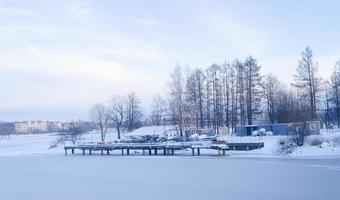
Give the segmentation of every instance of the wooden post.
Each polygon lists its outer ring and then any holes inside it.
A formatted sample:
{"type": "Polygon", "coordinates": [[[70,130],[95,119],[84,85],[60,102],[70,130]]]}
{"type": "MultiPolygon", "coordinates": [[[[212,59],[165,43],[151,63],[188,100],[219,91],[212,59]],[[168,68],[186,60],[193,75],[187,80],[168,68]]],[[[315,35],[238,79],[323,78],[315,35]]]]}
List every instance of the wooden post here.
{"type": "Polygon", "coordinates": [[[164,153],[163,151],[164,155],[166,155],[166,148],[163,149],[164,153]]]}
{"type": "Polygon", "coordinates": [[[89,149],[89,155],[92,155],[92,149],[89,149]]]}
{"type": "Polygon", "coordinates": [[[155,148],[155,149],[154,152],[155,150],[155,155],[157,155],[157,148],[155,148]]]}
{"type": "Polygon", "coordinates": [[[107,155],[111,154],[110,153],[108,148],[107,151],[107,155]]]}
{"type": "Polygon", "coordinates": [[[129,147],[127,150],[127,155],[129,155],[129,147]]]}
{"type": "Polygon", "coordinates": [[[65,154],[67,157],[67,149],[65,149],[65,154]]]}
{"type": "Polygon", "coordinates": [[[149,155],[152,155],[152,152],[150,147],[149,150],[149,155]]]}
{"type": "Polygon", "coordinates": [[[124,154],[124,149],[122,147],[121,152],[123,156],[124,154]]]}
{"type": "Polygon", "coordinates": [[[195,156],[195,151],[193,147],[192,150],[192,156],[195,156]]]}
{"type": "Polygon", "coordinates": [[[226,152],[225,154],[225,149],[223,149],[223,156],[225,156],[226,152]]]}
{"type": "Polygon", "coordinates": [[[85,155],[85,149],[82,149],[82,154],[85,155]]]}
{"type": "Polygon", "coordinates": [[[174,155],[174,149],[172,147],[172,155],[174,155]]]}
{"type": "Polygon", "coordinates": [[[74,153],[74,148],[71,149],[72,153],[73,155],[74,153]]]}
{"type": "Polygon", "coordinates": [[[197,151],[197,155],[200,156],[200,148],[198,148],[197,151]]]}

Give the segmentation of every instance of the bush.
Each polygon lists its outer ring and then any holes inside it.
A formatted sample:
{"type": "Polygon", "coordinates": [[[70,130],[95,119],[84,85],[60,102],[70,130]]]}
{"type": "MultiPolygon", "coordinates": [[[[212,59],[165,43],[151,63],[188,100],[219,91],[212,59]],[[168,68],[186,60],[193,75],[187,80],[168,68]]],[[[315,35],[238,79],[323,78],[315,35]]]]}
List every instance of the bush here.
{"type": "Polygon", "coordinates": [[[253,131],[252,134],[252,136],[271,136],[274,134],[270,131],[267,131],[263,128],[261,128],[261,129],[253,131]]]}
{"type": "Polygon", "coordinates": [[[337,136],[330,137],[327,139],[327,143],[328,143],[333,146],[340,146],[340,135],[335,135],[337,136]]]}
{"type": "Polygon", "coordinates": [[[281,154],[289,154],[293,152],[294,150],[301,142],[300,140],[301,140],[299,136],[290,136],[283,138],[279,140],[279,145],[280,147],[278,151],[281,154]]]}
{"type": "Polygon", "coordinates": [[[334,137],[332,141],[333,141],[333,145],[335,146],[339,146],[340,144],[340,136],[335,136],[337,137],[334,137]]]}
{"type": "Polygon", "coordinates": [[[319,136],[309,136],[308,139],[307,139],[310,146],[318,146],[322,145],[323,141],[324,143],[324,138],[323,138],[319,136]]]}

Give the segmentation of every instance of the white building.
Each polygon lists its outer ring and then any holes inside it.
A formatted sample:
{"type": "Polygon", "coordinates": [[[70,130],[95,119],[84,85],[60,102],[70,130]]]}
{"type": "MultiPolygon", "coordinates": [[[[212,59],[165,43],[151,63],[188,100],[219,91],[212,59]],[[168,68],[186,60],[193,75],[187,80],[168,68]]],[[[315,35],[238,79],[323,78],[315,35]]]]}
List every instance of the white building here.
{"type": "Polygon", "coordinates": [[[59,122],[53,122],[45,121],[36,120],[32,121],[27,121],[15,122],[15,132],[18,133],[44,133],[48,132],[52,129],[54,130],[58,129],[61,125],[61,122],[59,126],[59,122]]]}

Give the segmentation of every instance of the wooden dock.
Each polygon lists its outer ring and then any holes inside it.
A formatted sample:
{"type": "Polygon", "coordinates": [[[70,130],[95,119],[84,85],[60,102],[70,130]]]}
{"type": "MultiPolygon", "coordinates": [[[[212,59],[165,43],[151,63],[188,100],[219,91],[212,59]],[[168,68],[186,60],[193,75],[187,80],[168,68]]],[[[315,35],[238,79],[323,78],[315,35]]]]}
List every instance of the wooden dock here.
{"type": "Polygon", "coordinates": [[[68,155],[68,151],[71,151],[72,154],[75,154],[75,150],[79,150],[83,155],[87,155],[85,154],[91,155],[95,152],[99,151],[101,155],[110,155],[112,151],[120,151],[121,155],[130,155],[130,151],[142,151],[142,155],[175,155],[175,151],[178,151],[187,149],[191,149],[192,156],[201,155],[201,149],[212,149],[217,151],[219,155],[226,155],[226,151],[231,150],[251,150],[261,148],[265,145],[262,143],[231,143],[227,145],[223,144],[215,144],[205,145],[185,143],[177,144],[160,144],[154,143],[150,144],[138,143],[114,143],[110,144],[81,144],[70,146],[64,146],[65,155],[68,155]]]}

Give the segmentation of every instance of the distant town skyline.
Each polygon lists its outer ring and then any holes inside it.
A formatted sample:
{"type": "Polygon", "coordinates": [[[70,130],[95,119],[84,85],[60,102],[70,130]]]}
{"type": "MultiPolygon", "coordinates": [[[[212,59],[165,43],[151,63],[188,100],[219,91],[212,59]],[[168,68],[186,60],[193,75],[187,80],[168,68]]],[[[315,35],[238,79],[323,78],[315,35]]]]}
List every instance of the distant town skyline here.
{"type": "Polygon", "coordinates": [[[267,0],[253,1],[196,1],[192,0],[186,1],[88,1],[42,1],[0,0],[0,87],[1,91],[0,106],[0,121],[43,120],[67,120],[88,119],[88,109],[95,103],[100,102],[105,103],[111,95],[125,95],[134,90],[140,98],[147,111],[153,96],[166,94],[166,84],[174,67],[179,64],[185,68],[205,67],[215,63],[231,62],[236,58],[244,59],[247,55],[252,55],[262,67],[262,74],[271,73],[287,84],[291,83],[301,53],[306,46],[310,46],[319,65],[319,72],[325,78],[329,77],[336,61],[340,59],[340,24],[339,1],[271,1],[267,0]]]}

